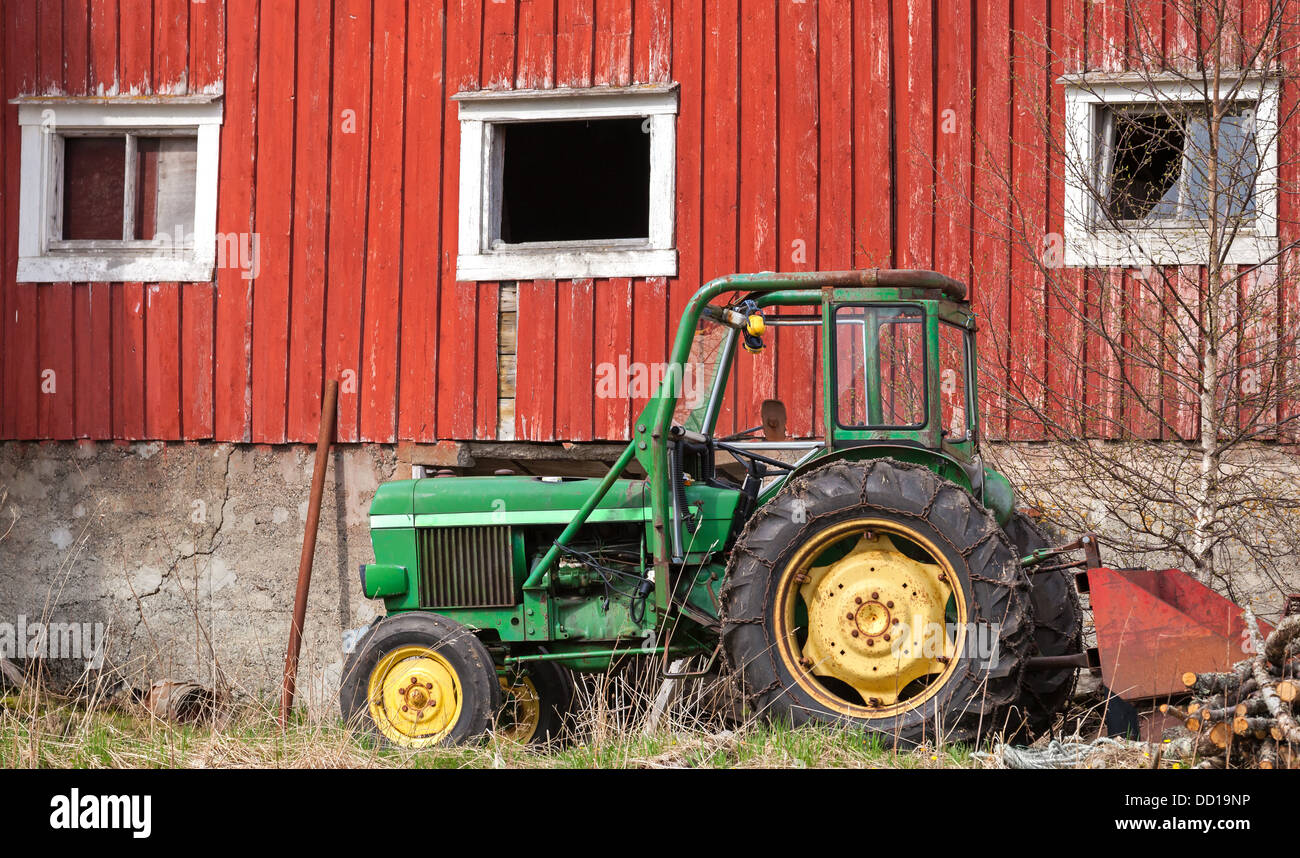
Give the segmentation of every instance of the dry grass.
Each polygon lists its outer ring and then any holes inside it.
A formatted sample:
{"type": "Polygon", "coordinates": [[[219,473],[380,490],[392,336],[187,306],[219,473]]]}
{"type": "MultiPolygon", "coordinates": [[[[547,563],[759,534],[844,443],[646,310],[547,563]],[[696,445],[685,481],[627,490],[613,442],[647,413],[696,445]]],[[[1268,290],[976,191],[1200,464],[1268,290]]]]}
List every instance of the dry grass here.
{"type": "Polygon", "coordinates": [[[281,734],[273,702],[248,698],[223,706],[204,724],[175,724],[152,716],[128,694],[71,701],[32,693],[0,698],[0,768],[612,768],[616,769],[735,768],[946,768],[974,766],[969,749],[963,746],[913,750],[895,749],[882,737],[826,727],[788,728],[751,719],[738,720],[701,705],[709,690],[692,686],[653,725],[648,717],[652,692],[636,683],[603,676],[589,677],[579,684],[574,718],[563,739],[548,746],[525,746],[493,733],[475,745],[412,752],[380,747],[367,737],[348,731],[338,720],[310,718],[302,714],[281,734]]]}

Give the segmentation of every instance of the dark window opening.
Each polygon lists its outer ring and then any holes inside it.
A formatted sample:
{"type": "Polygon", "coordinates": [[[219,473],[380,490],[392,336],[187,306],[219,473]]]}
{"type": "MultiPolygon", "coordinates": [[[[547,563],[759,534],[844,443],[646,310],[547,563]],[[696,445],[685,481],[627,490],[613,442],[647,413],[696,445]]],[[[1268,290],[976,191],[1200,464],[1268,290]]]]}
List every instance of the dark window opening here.
{"type": "Polygon", "coordinates": [[[1118,113],[1115,118],[1113,159],[1106,213],[1115,220],[1141,220],[1154,213],[1159,204],[1177,206],[1184,145],[1184,133],[1181,125],[1168,115],[1155,113],[1135,114],[1118,113]]]}
{"type": "Polygon", "coordinates": [[[649,238],[650,136],[641,118],[502,124],[500,142],[504,146],[500,238],[507,244],[558,241],[586,241],[649,238]]]}

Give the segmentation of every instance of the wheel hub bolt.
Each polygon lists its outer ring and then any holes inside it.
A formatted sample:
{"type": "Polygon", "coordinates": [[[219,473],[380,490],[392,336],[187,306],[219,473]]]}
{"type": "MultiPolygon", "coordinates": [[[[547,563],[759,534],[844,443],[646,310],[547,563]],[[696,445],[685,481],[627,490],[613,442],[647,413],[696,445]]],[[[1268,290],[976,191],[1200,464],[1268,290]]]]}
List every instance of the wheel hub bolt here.
{"type": "Polygon", "coordinates": [[[879,593],[873,591],[871,595],[871,598],[876,601],[879,597],[879,593]]]}
{"type": "Polygon", "coordinates": [[[856,629],[851,632],[851,633],[854,638],[859,637],[859,633],[856,629]]]}
{"type": "Polygon", "coordinates": [[[847,614],[847,619],[852,620],[856,619],[856,614],[851,612],[847,614]]]}
{"type": "Polygon", "coordinates": [[[861,597],[855,597],[855,603],[861,605],[863,601],[861,597]]]}
{"type": "Polygon", "coordinates": [[[893,608],[895,603],[891,600],[886,602],[886,607],[889,608],[893,608]]]}

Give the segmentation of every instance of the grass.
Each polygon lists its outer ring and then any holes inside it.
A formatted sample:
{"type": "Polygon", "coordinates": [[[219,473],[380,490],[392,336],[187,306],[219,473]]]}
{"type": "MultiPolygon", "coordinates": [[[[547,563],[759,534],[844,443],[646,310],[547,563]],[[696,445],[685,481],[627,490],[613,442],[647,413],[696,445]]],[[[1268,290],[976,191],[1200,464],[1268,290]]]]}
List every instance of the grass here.
{"type": "MultiPolygon", "coordinates": [[[[828,726],[788,727],[747,716],[727,683],[687,680],[660,719],[648,715],[660,684],[657,676],[626,671],[613,675],[582,676],[577,685],[573,721],[562,740],[545,746],[525,746],[493,732],[476,744],[411,751],[382,747],[332,717],[310,717],[299,709],[286,730],[279,730],[277,701],[253,694],[227,693],[204,722],[181,723],[157,717],[132,693],[103,694],[99,687],[81,688],[73,699],[46,693],[38,679],[24,693],[0,698],[0,768],[200,768],[364,768],[653,769],[902,768],[933,769],[1001,767],[989,754],[994,742],[981,749],[947,742],[917,749],[901,749],[887,736],[828,726]]],[[[1153,748],[1136,743],[1095,750],[1085,766],[1133,768],[1149,766],[1153,748]]],[[[1072,741],[1085,741],[1093,735],[1078,717],[1072,741]]],[[[1161,767],[1175,767],[1176,760],[1161,760],[1161,767]]]]}
{"type": "Polygon", "coordinates": [[[7,698],[0,701],[0,768],[510,768],[514,769],[835,768],[944,768],[973,766],[970,750],[960,745],[938,750],[895,750],[873,736],[825,727],[792,728],[758,722],[733,730],[711,730],[670,723],[648,734],[637,730],[578,731],[573,740],[546,746],[526,746],[492,733],[477,745],[412,751],[383,748],[345,729],[341,722],[296,718],[283,734],[271,712],[260,705],[244,705],[208,724],[177,724],[115,706],[95,706],[7,698]]]}

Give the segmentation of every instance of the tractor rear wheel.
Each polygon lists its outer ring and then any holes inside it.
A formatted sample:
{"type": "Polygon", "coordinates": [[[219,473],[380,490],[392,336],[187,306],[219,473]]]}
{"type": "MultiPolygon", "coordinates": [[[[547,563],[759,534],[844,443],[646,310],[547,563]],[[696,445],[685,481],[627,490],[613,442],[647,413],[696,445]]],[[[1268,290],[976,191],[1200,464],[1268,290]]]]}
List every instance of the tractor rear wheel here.
{"type": "MultiPolygon", "coordinates": [[[[1050,656],[1079,653],[1082,649],[1082,610],[1080,598],[1070,570],[1058,570],[1029,575],[1034,613],[1034,644],[1037,655],[1050,656]]],[[[1057,670],[1024,671],[1017,704],[1030,732],[1035,735],[1049,732],[1059,714],[1063,712],[1073,691],[1077,674],[1075,667],[1057,670]]],[[[1016,512],[1005,528],[1006,535],[1022,557],[1051,544],[1034,522],[1023,513],[1016,512]]]]}
{"type": "Polygon", "coordinates": [[[342,713],[347,724],[360,726],[390,745],[411,749],[468,742],[486,733],[499,706],[501,693],[490,653],[470,630],[449,618],[427,613],[405,613],[383,619],[364,636],[346,663],[339,697],[342,713]]]}
{"type": "Polygon", "coordinates": [[[568,670],[548,661],[536,661],[528,663],[514,671],[498,676],[504,702],[497,719],[497,733],[522,744],[542,744],[561,738],[574,698],[574,683],[568,670]]]}
{"type": "Polygon", "coordinates": [[[888,460],[833,463],[795,478],[751,518],[733,551],[723,601],[723,642],[731,666],[741,672],[751,702],[768,716],[798,724],[814,721],[854,725],[905,744],[973,739],[983,730],[998,729],[1016,695],[1033,625],[1028,585],[1013,548],[990,513],[968,492],[924,467],[888,460]]]}

